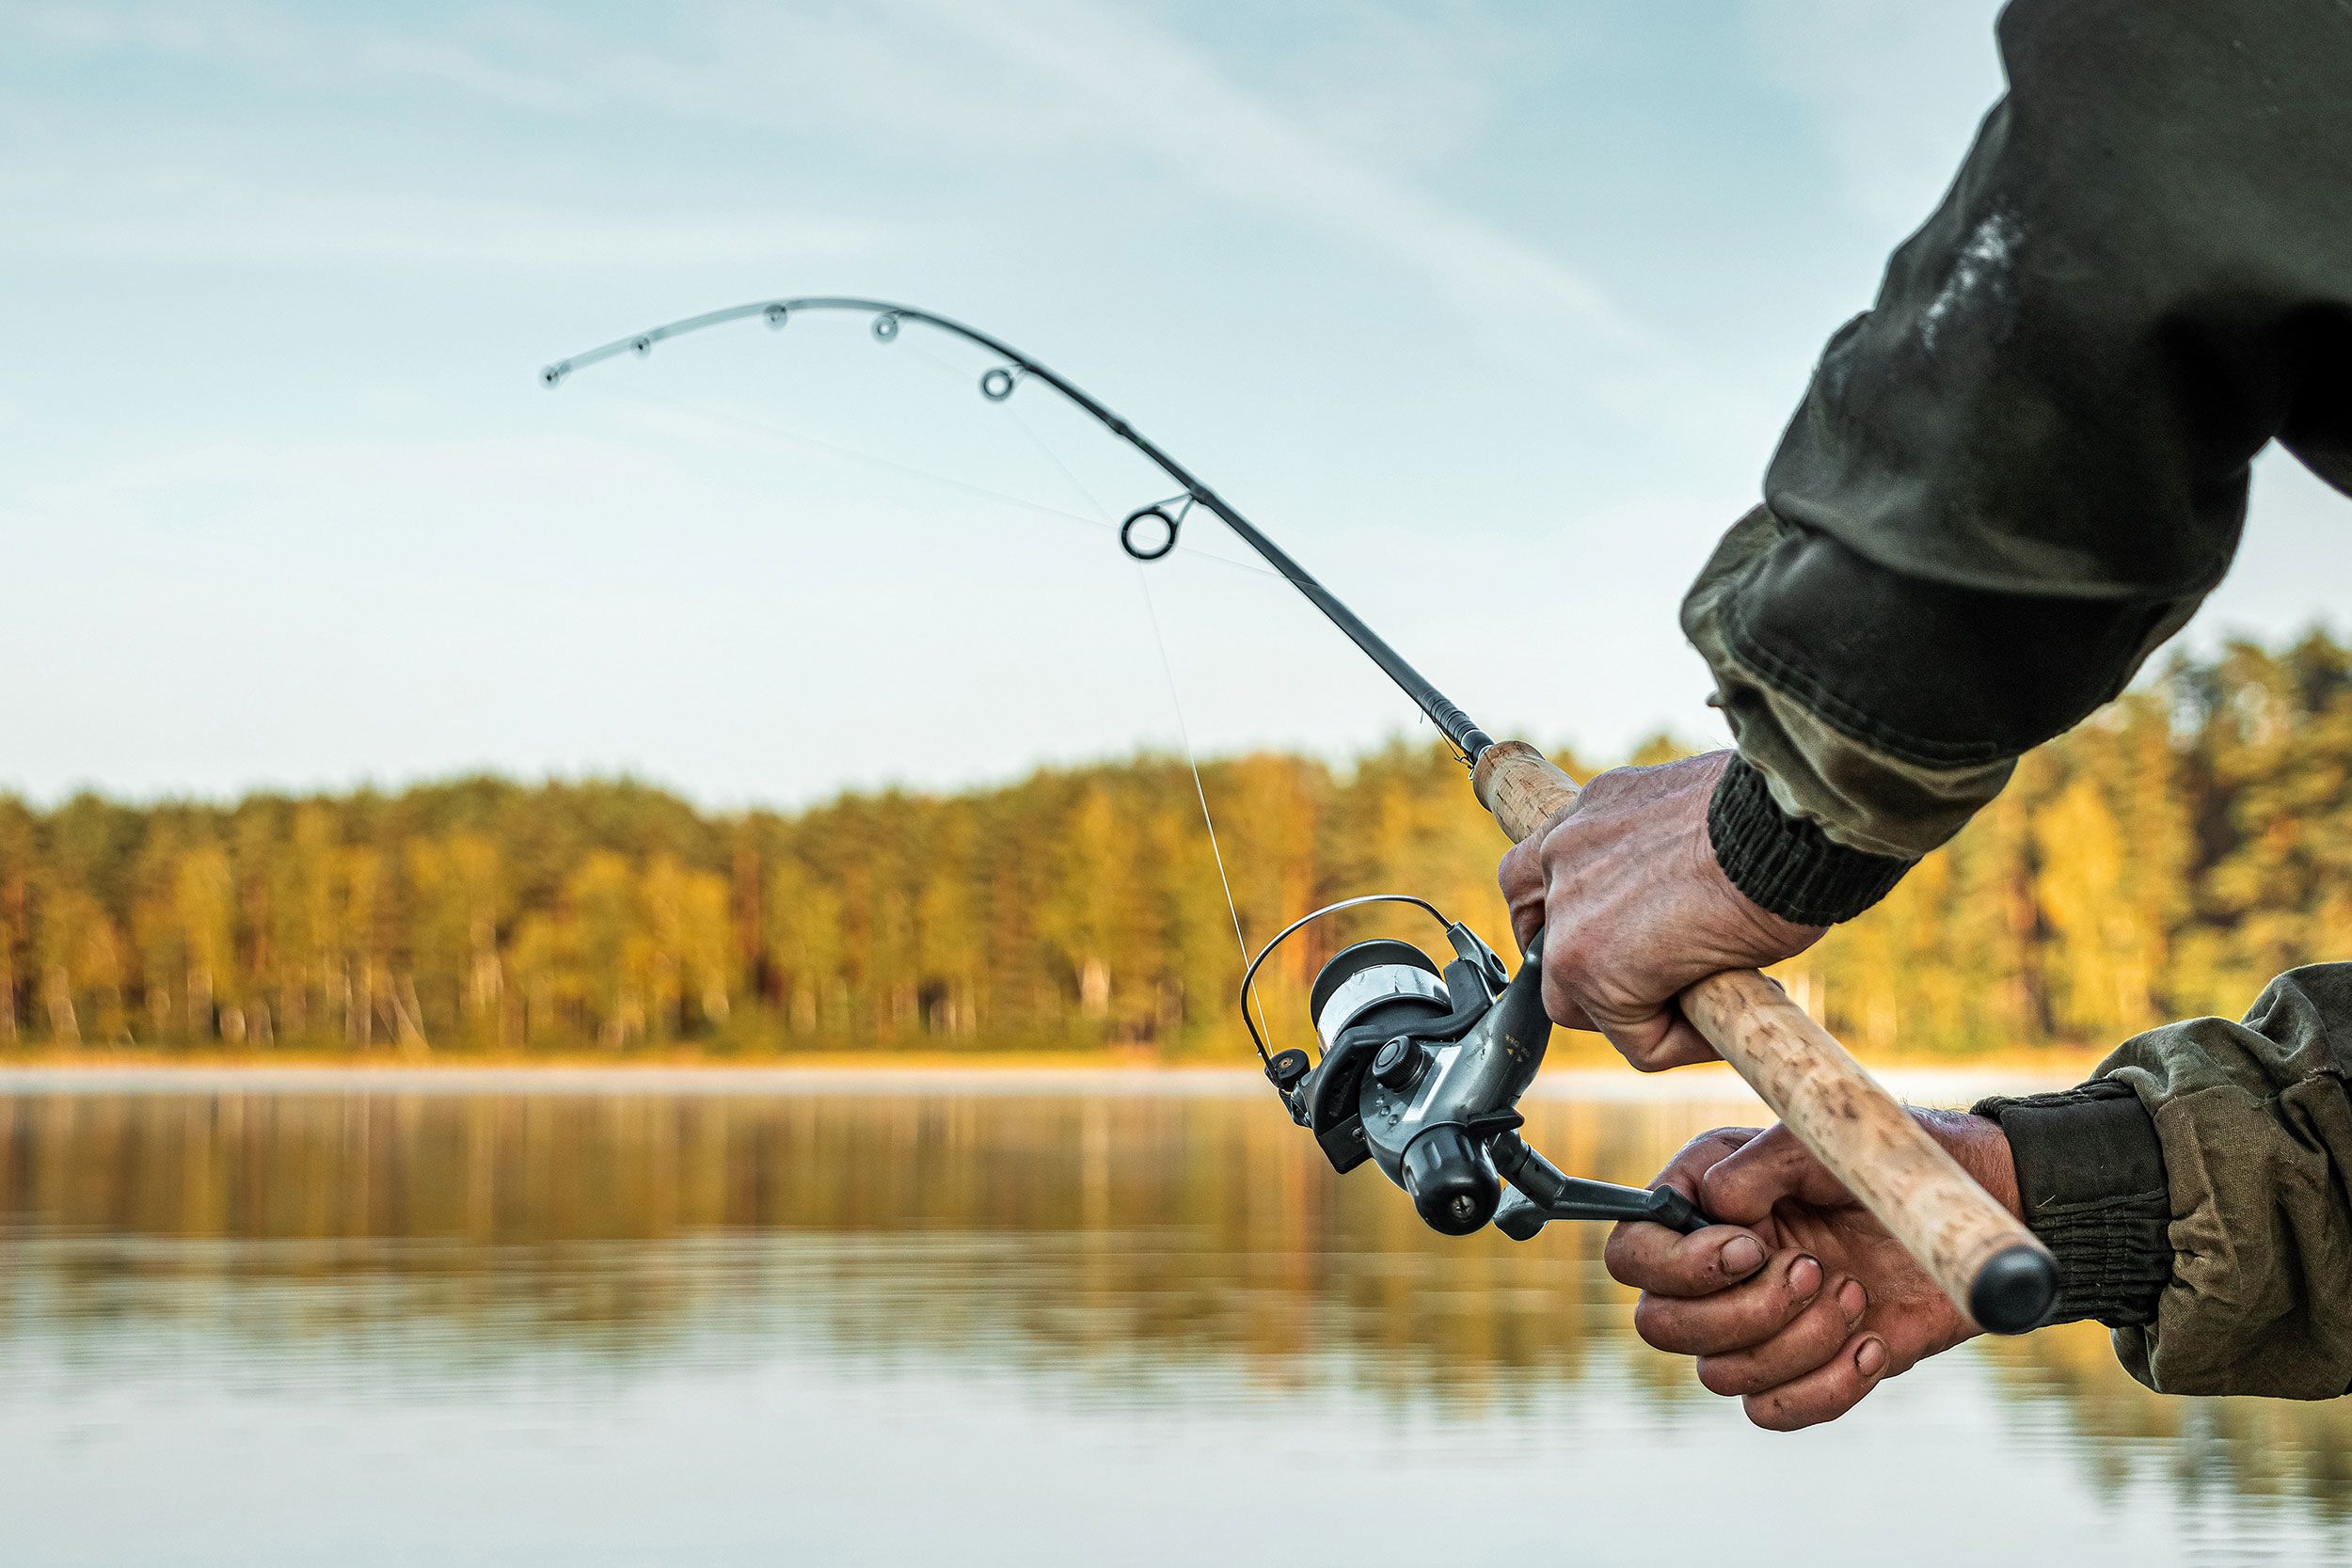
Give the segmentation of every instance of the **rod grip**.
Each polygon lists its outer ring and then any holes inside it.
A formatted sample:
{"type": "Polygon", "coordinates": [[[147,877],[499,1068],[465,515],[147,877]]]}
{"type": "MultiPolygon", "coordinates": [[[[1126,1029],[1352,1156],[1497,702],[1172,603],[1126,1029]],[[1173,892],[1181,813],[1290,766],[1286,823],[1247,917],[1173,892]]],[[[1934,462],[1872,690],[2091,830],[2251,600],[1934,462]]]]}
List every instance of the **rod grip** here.
{"type": "Polygon", "coordinates": [[[1472,784],[1479,802],[1491,813],[1515,843],[1531,836],[1556,814],[1576,805],[1581,792],[1572,779],[1530,744],[1517,740],[1496,742],[1480,754],[1472,769],[1472,784]]]}
{"type": "MultiPolygon", "coordinates": [[[[1790,1130],[1890,1232],[1963,1312],[1983,1328],[2001,1333],[2021,1333],[2040,1323],[2057,1295],[2056,1261],[2026,1227],[1971,1177],[1833,1037],[1772,982],[1752,969],[1722,973],[1694,983],[1678,1000],[1685,1016],[1790,1130]]],[[[1527,838],[1579,798],[1576,784],[1532,747],[1513,740],[1490,747],[1472,770],[1477,797],[1515,841],[1527,838]]]]}

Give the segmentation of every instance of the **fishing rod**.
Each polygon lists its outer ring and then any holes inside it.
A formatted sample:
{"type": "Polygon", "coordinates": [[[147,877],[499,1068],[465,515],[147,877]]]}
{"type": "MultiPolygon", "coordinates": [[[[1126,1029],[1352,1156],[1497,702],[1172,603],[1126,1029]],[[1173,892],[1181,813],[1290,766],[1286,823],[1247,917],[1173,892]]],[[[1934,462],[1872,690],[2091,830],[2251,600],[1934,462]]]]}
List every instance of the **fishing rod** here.
{"type": "MultiPolygon", "coordinates": [[[[1542,931],[1530,942],[1515,974],[1471,929],[1412,895],[1378,895],[1339,902],[1293,922],[1244,967],[1243,1020],[1283,1106],[1340,1172],[1370,1160],[1410,1196],[1424,1221],[1445,1234],[1470,1234],[1490,1224],[1522,1241],[1554,1219],[1645,1219],[1691,1232],[1711,1222],[1681,1194],[1667,1186],[1646,1191],[1566,1176],[1525,1142],[1518,1104],[1540,1069],[1552,1026],[1540,999],[1542,931]],[[1441,969],[1413,943],[1380,939],[1342,949],[1319,972],[1309,999],[1320,1056],[1296,1048],[1271,1049],[1247,1006],[1254,975],[1279,945],[1307,925],[1353,907],[1392,902],[1419,908],[1442,925],[1455,958],[1441,969]]],[[[2010,1334],[2036,1326],[2056,1298],[2057,1266],[2048,1251],[1955,1162],[1822,1026],[1756,970],[1739,970],[1701,979],[1677,999],[1684,1015],[1780,1118],[1981,1327],[2010,1334]]],[[[978,377],[983,397],[1003,404],[1029,378],[1041,382],[1137,451],[1180,487],[1176,495],[1134,508],[1118,530],[1121,548],[1141,562],[1169,554],[1192,509],[1207,510],[1298,590],[1427,714],[1469,769],[1475,796],[1516,843],[1534,835],[1577,805],[1579,785],[1528,743],[1494,739],[1259,529],[1123,419],[1043,363],[974,326],[914,307],[852,296],[805,296],[755,302],[681,318],[545,365],[540,379],[552,389],[579,370],[707,328],[757,318],[777,331],[805,312],[866,313],[876,341],[893,343],[908,323],[926,325],[984,350],[997,360],[978,377]]]]}

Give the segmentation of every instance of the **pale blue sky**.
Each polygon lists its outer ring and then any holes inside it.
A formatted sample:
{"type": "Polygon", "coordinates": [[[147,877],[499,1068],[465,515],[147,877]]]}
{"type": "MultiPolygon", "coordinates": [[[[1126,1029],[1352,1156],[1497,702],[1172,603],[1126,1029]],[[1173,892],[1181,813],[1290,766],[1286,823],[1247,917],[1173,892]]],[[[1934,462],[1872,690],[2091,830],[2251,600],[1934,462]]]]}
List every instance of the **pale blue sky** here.
{"type": "MultiPolygon", "coordinates": [[[[1396,6],[893,0],[866,6],[9,4],[0,9],[0,451],[8,607],[0,621],[0,784],[49,798],[84,782],[135,794],[402,781],[483,766],[524,775],[633,769],[714,803],[802,801],[847,784],[965,782],[1176,737],[1136,573],[1101,530],[839,458],[807,436],[1074,512],[1126,510],[1166,487],[1034,388],[997,409],[971,390],[981,361],[914,335],[885,351],[848,319],[719,332],[542,390],[541,362],[674,316],[784,293],[871,293],[958,314],[1028,348],[1127,414],[1287,545],[1487,726],[1613,750],[1657,727],[1716,734],[1673,610],[1713,534],[1743,507],[1822,338],[1868,299],[1886,251],[1930,210],[1999,83],[1982,0],[1779,0],[1396,6]]],[[[1412,711],[1283,585],[1213,559],[1234,548],[1203,521],[1149,579],[1197,743],[1349,749],[1412,725],[1412,711]]],[[[2335,612],[2352,576],[2352,527],[2313,483],[2267,465],[2242,567],[2198,627],[2279,635],[2335,612]]]]}

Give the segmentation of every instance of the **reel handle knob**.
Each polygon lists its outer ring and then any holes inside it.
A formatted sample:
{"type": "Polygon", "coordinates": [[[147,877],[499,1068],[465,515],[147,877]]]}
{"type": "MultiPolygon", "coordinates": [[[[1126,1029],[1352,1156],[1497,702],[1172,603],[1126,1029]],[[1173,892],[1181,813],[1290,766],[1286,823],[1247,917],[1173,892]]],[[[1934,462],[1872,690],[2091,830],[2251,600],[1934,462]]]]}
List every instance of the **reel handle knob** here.
{"type": "Polygon", "coordinates": [[[1444,1235],[1469,1235],[1487,1225],[1502,1199],[1501,1180],[1486,1153],[1458,1124],[1431,1127],[1407,1147],[1401,1162],[1402,1182],[1425,1223],[1444,1235]]]}

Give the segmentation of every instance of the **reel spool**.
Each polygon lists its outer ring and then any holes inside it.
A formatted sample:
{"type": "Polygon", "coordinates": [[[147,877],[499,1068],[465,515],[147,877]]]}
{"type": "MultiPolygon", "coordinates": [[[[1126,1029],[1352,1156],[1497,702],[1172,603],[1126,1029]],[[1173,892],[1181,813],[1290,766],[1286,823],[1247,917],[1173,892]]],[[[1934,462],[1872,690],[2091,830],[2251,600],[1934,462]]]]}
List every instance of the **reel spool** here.
{"type": "Polygon", "coordinates": [[[1644,1190],[1565,1176],[1518,1134],[1525,1120],[1516,1107],[1540,1068],[1552,1028],[1540,996],[1541,938],[1531,947],[1515,976],[1478,935],[1418,897],[1386,895],[1347,900],[1322,909],[1285,928],[1249,965],[1243,981],[1245,1017],[1272,1083],[1295,1123],[1310,1132],[1335,1170],[1343,1174],[1369,1160],[1411,1197],[1423,1221],[1445,1235],[1470,1235],[1492,1222],[1516,1240],[1531,1239],[1551,1219],[1646,1219],[1688,1232],[1709,1222],[1672,1188],[1644,1190]],[[1389,938],[1358,942],[1333,956],[1317,975],[1309,994],[1320,1059],[1296,1047],[1269,1053],[1247,1006],[1250,982],[1273,950],[1303,926],[1343,910],[1381,902],[1408,903],[1439,921],[1456,956],[1441,969],[1415,945],[1389,938]]]}

